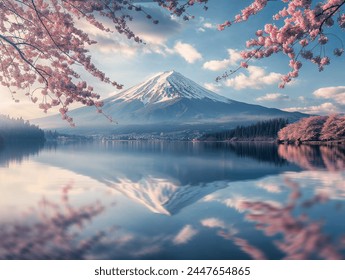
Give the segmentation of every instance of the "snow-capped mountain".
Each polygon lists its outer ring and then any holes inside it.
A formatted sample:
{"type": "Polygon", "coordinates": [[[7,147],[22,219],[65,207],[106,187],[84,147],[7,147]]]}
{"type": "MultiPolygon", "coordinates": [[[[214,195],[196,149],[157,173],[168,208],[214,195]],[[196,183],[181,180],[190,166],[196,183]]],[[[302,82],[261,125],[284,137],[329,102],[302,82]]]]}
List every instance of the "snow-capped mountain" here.
{"type": "MultiPolygon", "coordinates": [[[[296,120],[304,116],[303,114],[286,112],[276,109],[235,101],[219,95],[206,89],[179,73],[174,71],[167,71],[156,75],[146,81],[114,95],[104,100],[103,112],[119,123],[119,125],[109,124],[106,119],[102,114],[97,114],[95,108],[91,107],[84,107],[73,110],[68,113],[72,116],[78,128],[73,130],[66,129],[68,125],[58,115],[50,117],[34,120],[33,123],[37,124],[44,128],[56,129],[77,134],[97,133],[101,134],[106,132],[111,133],[115,130],[127,128],[130,126],[144,126],[157,127],[164,126],[166,129],[169,125],[173,131],[177,126],[186,125],[200,128],[200,125],[212,125],[213,127],[219,124],[253,122],[258,120],[275,118],[280,117],[296,120]]],[[[138,128],[132,128],[134,132],[138,128]]]]}
{"type": "Polygon", "coordinates": [[[138,100],[145,105],[166,102],[176,101],[183,98],[192,99],[197,99],[201,100],[206,98],[216,102],[230,103],[230,100],[226,98],[207,90],[179,73],[174,71],[167,71],[156,75],[147,81],[122,92],[110,98],[106,99],[107,102],[125,101],[128,102],[138,100]]]}

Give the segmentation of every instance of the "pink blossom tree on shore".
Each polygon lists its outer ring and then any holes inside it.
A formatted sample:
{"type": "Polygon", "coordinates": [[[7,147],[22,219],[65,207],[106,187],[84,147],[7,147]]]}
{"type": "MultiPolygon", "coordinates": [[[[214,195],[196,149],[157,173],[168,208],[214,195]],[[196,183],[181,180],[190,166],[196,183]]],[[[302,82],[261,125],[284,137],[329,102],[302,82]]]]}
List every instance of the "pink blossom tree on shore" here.
{"type": "Polygon", "coordinates": [[[297,122],[290,124],[283,128],[278,132],[278,138],[280,141],[291,142],[318,141],[338,140],[343,141],[345,140],[345,116],[339,115],[333,115],[329,116],[314,116],[302,119],[297,122]]]}

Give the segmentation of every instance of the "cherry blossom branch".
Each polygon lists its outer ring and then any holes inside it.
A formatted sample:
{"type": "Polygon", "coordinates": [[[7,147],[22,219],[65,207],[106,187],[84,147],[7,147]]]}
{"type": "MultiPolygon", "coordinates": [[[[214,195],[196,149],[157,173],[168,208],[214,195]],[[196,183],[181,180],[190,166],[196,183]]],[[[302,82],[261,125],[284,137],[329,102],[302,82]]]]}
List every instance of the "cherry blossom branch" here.
{"type": "MultiPolygon", "coordinates": [[[[312,8],[310,0],[281,0],[285,5],[277,14],[273,15],[273,19],[277,21],[280,25],[269,23],[265,24],[264,29],[256,31],[256,38],[248,40],[246,45],[247,49],[242,52],[243,61],[240,67],[229,73],[235,73],[241,68],[247,68],[246,59],[253,57],[257,59],[268,57],[276,53],[282,53],[290,59],[289,65],[292,70],[282,77],[282,81],[279,87],[283,87],[294,78],[298,77],[303,62],[297,60],[299,56],[317,65],[319,72],[323,70],[325,66],[330,64],[330,58],[326,54],[326,46],[329,40],[323,29],[327,26],[332,29],[335,25],[333,18],[339,13],[338,24],[341,29],[345,29],[345,14],[340,12],[345,3],[345,0],[327,0],[323,2],[317,2],[312,8]],[[316,55],[313,51],[318,46],[320,49],[320,54],[316,55]],[[313,48],[309,49],[307,47],[313,42],[318,42],[313,48]],[[254,46],[257,50],[251,50],[254,46]],[[257,51],[258,46],[262,49],[257,51]]],[[[251,16],[255,15],[264,9],[267,6],[268,0],[252,0],[252,3],[246,7],[231,21],[226,21],[217,27],[221,31],[235,23],[248,20],[251,16]]],[[[341,40],[341,48],[336,48],[333,52],[335,56],[341,56],[344,51],[343,44],[341,40]]],[[[222,75],[226,77],[229,75],[222,75]]]]}
{"type": "Polygon", "coordinates": [[[46,73],[44,74],[50,75],[42,69],[39,68],[34,65],[28,60],[25,57],[25,56],[22,51],[18,48],[17,44],[14,43],[10,40],[4,36],[0,34],[0,39],[2,39],[12,46],[18,53],[24,62],[31,66],[41,77],[43,79],[48,86],[48,81],[43,75],[41,72],[46,73]]]}
{"type": "Polygon", "coordinates": [[[335,10],[328,15],[322,22],[319,28],[320,32],[324,31],[322,29],[322,28],[325,23],[341,8],[345,3],[345,1],[339,5],[335,5],[331,8],[335,8],[335,10]]]}

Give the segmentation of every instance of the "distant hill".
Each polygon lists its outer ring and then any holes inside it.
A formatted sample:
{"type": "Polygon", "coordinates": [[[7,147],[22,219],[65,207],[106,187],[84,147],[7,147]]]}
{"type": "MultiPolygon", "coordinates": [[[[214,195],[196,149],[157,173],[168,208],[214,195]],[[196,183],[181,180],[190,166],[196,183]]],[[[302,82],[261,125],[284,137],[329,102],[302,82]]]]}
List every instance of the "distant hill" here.
{"type": "Polygon", "coordinates": [[[169,71],[158,74],[144,82],[103,100],[104,105],[102,111],[120,124],[109,123],[103,115],[97,113],[95,107],[83,107],[70,111],[69,114],[76,124],[77,128],[69,128],[67,123],[61,120],[61,116],[57,115],[34,120],[34,123],[45,129],[55,129],[59,132],[74,134],[96,134],[105,135],[139,133],[144,130],[148,133],[190,130],[208,131],[204,129],[211,126],[215,129],[220,126],[233,127],[240,123],[252,123],[256,121],[277,118],[282,118],[295,121],[307,115],[297,112],[287,112],[280,110],[236,101],[219,95],[204,88],[181,74],[174,71],[169,71]]]}
{"type": "Polygon", "coordinates": [[[11,118],[7,116],[0,115],[0,144],[8,143],[25,142],[43,142],[45,138],[44,137],[44,132],[38,126],[30,124],[28,121],[25,121],[21,118],[11,118]]]}

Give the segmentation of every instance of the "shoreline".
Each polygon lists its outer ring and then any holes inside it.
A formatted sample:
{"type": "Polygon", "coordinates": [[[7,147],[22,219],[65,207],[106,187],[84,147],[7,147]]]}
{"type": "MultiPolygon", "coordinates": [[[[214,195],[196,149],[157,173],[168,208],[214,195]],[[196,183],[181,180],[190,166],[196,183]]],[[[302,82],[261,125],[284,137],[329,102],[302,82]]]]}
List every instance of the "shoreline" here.
{"type": "Polygon", "coordinates": [[[304,141],[290,142],[278,141],[279,144],[296,145],[296,146],[301,145],[319,145],[330,146],[341,145],[345,145],[345,140],[331,140],[329,141],[304,141]]]}
{"type": "Polygon", "coordinates": [[[91,142],[95,141],[100,142],[180,142],[203,143],[229,143],[227,144],[234,143],[262,143],[282,145],[293,145],[297,146],[302,145],[321,145],[326,146],[345,145],[345,140],[317,141],[283,141],[276,139],[269,138],[265,139],[246,139],[214,140],[209,140],[187,139],[127,139],[101,139],[97,137],[86,137],[73,135],[72,137],[65,136],[57,139],[45,139],[45,142],[91,142]]]}

